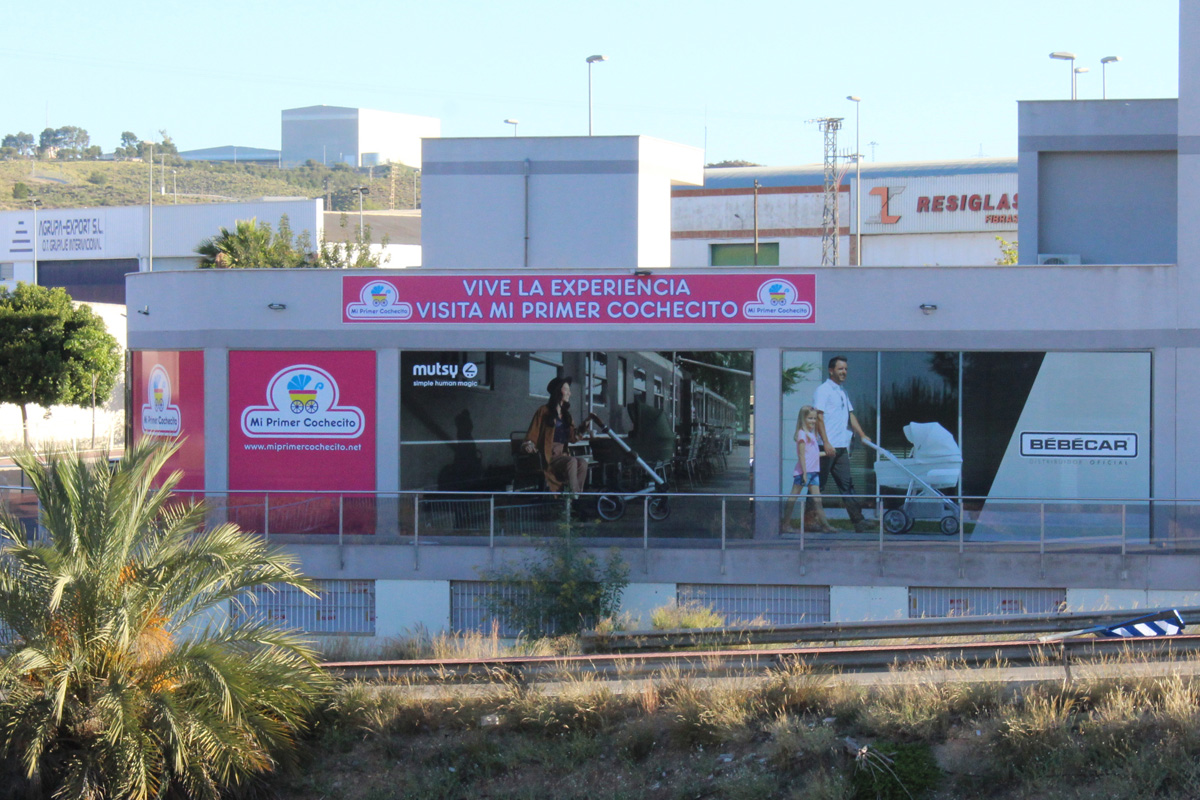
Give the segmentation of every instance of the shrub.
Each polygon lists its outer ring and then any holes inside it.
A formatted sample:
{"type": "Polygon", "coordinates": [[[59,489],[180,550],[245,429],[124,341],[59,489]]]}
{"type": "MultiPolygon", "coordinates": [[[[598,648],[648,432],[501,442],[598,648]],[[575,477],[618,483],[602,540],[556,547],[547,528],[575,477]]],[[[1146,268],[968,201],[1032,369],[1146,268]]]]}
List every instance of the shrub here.
{"type": "Polygon", "coordinates": [[[562,636],[577,633],[585,628],[595,626],[598,620],[615,615],[619,609],[620,597],[628,582],[629,568],[615,548],[611,550],[608,559],[602,563],[579,544],[568,513],[564,512],[559,535],[542,541],[538,547],[539,555],[531,561],[519,566],[508,564],[481,571],[482,579],[495,582],[502,591],[489,595],[490,610],[518,629],[562,636]]]}

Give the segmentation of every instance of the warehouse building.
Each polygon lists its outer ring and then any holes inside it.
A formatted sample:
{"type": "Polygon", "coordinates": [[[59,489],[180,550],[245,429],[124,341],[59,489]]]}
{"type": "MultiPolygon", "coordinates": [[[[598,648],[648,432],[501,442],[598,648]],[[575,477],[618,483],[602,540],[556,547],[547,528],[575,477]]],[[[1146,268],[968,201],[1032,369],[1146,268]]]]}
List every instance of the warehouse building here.
{"type": "MultiPolygon", "coordinates": [[[[1003,258],[1002,243],[1015,242],[1018,223],[1017,158],[979,158],[953,161],[861,164],[861,174],[844,162],[837,183],[838,264],[878,266],[994,265],[1003,258]]],[[[822,263],[823,214],[825,202],[823,165],[818,164],[793,167],[706,168],[702,187],[676,187],[672,193],[672,266],[810,265],[822,263]],[[756,228],[758,252],[754,252],[756,228]]]]}
{"type": "Polygon", "coordinates": [[[421,138],[440,136],[440,119],[378,110],[318,105],[282,110],[282,127],[281,162],[284,167],[298,166],[310,161],[324,165],[347,164],[353,167],[369,167],[395,163],[421,168],[421,138]]]}

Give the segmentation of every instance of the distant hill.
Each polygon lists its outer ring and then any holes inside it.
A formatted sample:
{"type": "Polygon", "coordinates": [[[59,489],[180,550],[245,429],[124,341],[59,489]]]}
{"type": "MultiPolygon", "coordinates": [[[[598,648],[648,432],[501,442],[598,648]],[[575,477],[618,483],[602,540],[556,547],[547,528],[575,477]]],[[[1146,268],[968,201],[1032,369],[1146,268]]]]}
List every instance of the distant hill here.
{"type": "MultiPolygon", "coordinates": [[[[317,166],[288,169],[241,164],[168,161],[165,171],[156,163],[153,182],[155,204],[225,202],[266,197],[324,197],[327,185],[332,200],[327,210],[358,211],[358,197],[348,189],[359,185],[370,187],[363,204],[364,209],[392,209],[393,185],[396,209],[412,208],[414,195],[420,201],[419,179],[414,169],[397,165],[395,181],[391,180],[389,167],[375,167],[371,177],[366,170],[317,166]]],[[[143,205],[148,202],[151,185],[149,164],[141,161],[45,161],[17,159],[0,162],[0,210],[28,209],[31,195],[39,199],[43,208],[143,205]]]]}

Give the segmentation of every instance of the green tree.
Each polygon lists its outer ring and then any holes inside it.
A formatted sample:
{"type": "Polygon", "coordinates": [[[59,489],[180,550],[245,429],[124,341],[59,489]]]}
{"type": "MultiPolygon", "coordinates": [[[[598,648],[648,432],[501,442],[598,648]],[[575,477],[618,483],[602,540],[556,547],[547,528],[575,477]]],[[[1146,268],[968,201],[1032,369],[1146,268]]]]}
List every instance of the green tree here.
{"type": "MultiPolygon", "coordinates": [[[[348,236],[344,242],[330,242],[323,233],[316,256],[317,266],[328,268],[353,269],[363,269],[378,268],[391,257],[386,255],[381,255],[372,251],[372,239],[370,225],[365,225],[361,228],[355,227],[353,236],[348,236]]],[[[348,219],[346,214],[342,214],[340,220],[340,228],[348,234],[348,219]]],[[[381,243],[385,248],[389,239],[385,236],[381,243]]]]}
{"type": "Polygon", "coordinates": [[[32,192],[29,186],[23,182],[19,181],[13,184],[12,195],[14,199],[23,200],[31,196],[32,192]]]}
{"type": "Polygon", "coordinates": [[[13,147],[18,155],[28,156],[32,155],[34,151],[35,140],[33,135],[22,131],[15,134],[7,134],[0,143],[3,147],[13,147]]]}
{"type": "Polygon", "coordinates": [[[118,341],[107,332],[103,320],[84,304],[75,304],[63,289],[19,283],[13,292],[0,286],[0,401],[20,405],[25,445],[29,446],[27,405],[32,403],[45,407],[63,404],[82,406],[107,399],[112,393],[121,364],[121,353],[118,341]]]}
{"type": "Polygon", "coordinates": [[[501,590],[490,597],[490,610],[511,625],[527,633],[562,635],[576,633],[619,611],[621,595],[628,584],[629,568],[614,547],[604,564],[579,544],[569,512],[569,505],[565,505],[558,536],[548,538],[538,546],[539,556],[523,565],[505,564],[480,571],[484,580],[495,582],[501,590]]]}
{"type": "Polygon", "coordinates": [[[0,619],[12,636],[0,663],[0,757],[23,785],[10,789],[76,800],[187,798],[218,799],[228,789],[246,785],[278,765],[294,762],[294,743],[328,684],[311,651],[297,635],[237,614],[226,620],[226,608],[238,609],[247,592],[268,585],[288,585],[313,593],[290,557],[228,523],[203,532],[205,508],[174,496],[178,472],[156,487],[155,477],[178,445],[149,439],[131,449],[115,468],[77,456],[54,456],[45,464],[27,451],[16,459],[38,494],[45,535],[30,543],[19,520],[0,515],[0,619]]]}
{"type": "MultiPolygon", "coordinates": [[[[329,242],[324,235],[314,251],[307,231],[295,237],[285,214],[280,220],[277,232],[273,232],[269,223],[260,223],[255,219],[237,221],[233,231],[222,227],[218,235],[205,240],[195,249],[202,256],[200,268],[298,268],[311,267],[334,268],[379,268],[382,258],[371,250],[371,238],[369,226],[345,242],[329,242]]],[[[346,229],[347,221],[343,215],[341,226],[346,229]]]]}
{"type": "Polygon", "coordinates": [[[116,154],[118,155],[132,158],[138,155],[138,146],[142,140],[136,134],[131,131],[123,131],[120,138],[121,147],[117,149],[116,154]]]}
{"type": "Polygon", "coordinates": [[[163,154],[174,156],[178,156],[178,151],[177,147],[165,129],[159,129],[161,140],[156,146],[155,150],[156,155],[163,154]]]}
{"type": "Polygon", "coordinates": [[[218,235],[205,240],[194,251],[202,256],[200,268],[291,268],[312,266],[307,254],[293,239],[285,216],[281,218],[279,233],[273,233],[269,223],[258,223],[256,219],[237,220],[233,232],[222,226],[218,235]]]}
{"type": "Polygon", "coordinates": [[[994,262],[998,265],[1016,265],[1018,262],[1018,242],[1015,240],[1010,242],[998,235],[994,237],[997,241],[1002,255],[994,262]]]}

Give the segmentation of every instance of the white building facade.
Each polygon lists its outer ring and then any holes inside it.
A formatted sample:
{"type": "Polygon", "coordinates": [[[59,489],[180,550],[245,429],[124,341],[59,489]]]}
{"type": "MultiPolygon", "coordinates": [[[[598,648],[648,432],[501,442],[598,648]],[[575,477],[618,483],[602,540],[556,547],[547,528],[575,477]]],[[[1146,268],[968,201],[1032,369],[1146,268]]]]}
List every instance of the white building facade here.
{"type": "Polygon", "coordinates": [[[137,271],[191,269],[200,263],[195,249],[205,239],[217,235],[222,227],[233,230],[239,220],[255,219],[276,229],[285,216],[294,234],[308,233],[312,242],[319,241],[324,230],[321,199],[260,202],[51,209],[0,211],[0,284],[13,289],[18,281],[65,288],[75,299],[88,302],[125,303],[125,274],[137,271]]]}
{"type": "Polygon", "coordinates": [[[435,118],[377,110],[319,105],[283,110],[281,121],[281,165],[285,167],[301,165],[310,160],[320,164],[330,165],[341,163],[357,167],[368,167],[394,163],[421,168],[421,138],[440,136],[441,122],[435,118]]]}
{"type": "MultiPolygon", "coordinates": [[[[838,186],[839,265],[879,266],[993,265],[1003,257],[997,237],[1013,243],[1018,225],[1017,159],[970,159],[961,161],[862,164],[860,189],[854,168],[847,168],[838,186]],[[858,201],[861,196],[861,258],[857,252],[859,227],[858,201]]],[[[758,167],[705,169],[703,186],[675,188],[672,205],[672,266],[753,265],[754,229],[758,225],[759,265],[805,266],[821,264],[824,201],[823,170],[820,164],[795,167],[758,167]]]]}

